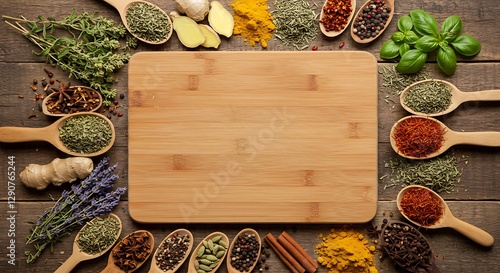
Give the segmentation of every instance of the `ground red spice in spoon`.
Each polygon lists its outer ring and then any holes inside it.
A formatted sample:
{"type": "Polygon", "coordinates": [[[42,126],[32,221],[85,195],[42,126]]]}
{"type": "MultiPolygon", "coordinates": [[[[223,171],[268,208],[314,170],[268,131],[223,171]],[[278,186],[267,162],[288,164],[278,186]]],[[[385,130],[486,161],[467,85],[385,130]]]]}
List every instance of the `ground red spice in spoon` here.
{"type": "Polygon", "coordinates": [[[412,220],[419,223],[423,226],[429,226],[435,223],[440,219],[443,214],[443,209],[441,206],[441,200],[436,196],[432,192],[425,188],[411,188],[405,192],[400,202],[400,205],[402,209],[402,213],[412,220]]]}
{"type": "Polygon", "coordinates": [[[411,117],[401,121],[392,136],[394,138],[397,149],[398,148],[399,152],[407,156],[410,156],[418,158],[426,157],[430,154],[439,150],[443,144],[445,131],[438,122],[428,118],[422,117],[411,117]]]}

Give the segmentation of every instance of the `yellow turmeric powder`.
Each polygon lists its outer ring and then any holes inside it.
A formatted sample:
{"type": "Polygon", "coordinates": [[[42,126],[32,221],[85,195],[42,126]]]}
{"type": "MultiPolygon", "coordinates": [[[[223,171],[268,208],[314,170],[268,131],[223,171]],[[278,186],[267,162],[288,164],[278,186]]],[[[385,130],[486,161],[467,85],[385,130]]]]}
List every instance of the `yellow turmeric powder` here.
{"type": "Polygon", "coordinates": [[[378,271],[374,265],[374,253],[376,249],[374,246],[369,246],[368,241],[362,234],[352,229],[346,229],[338,230],[332,229],[330,234],[326,236],[320,235],[322,242],[316,246],[315,252],[318,254],[318,261],[322,266],[326,267],[329,273],[339,273],[343,272],[356,273],[378,273],[378,271]]]}
{"type": "Polygon", "coordinates": [[[235,10],[234,21],[234,29],[233,34],[242,36],[247,44],[254,46],[260,43],[263,48],[267,48],[268,42],[272,37],[272,34],[276,27],[275,27],[271,13],[269,12],[267,0],[233,0],[231,4],[228,4],[235,10]]]}

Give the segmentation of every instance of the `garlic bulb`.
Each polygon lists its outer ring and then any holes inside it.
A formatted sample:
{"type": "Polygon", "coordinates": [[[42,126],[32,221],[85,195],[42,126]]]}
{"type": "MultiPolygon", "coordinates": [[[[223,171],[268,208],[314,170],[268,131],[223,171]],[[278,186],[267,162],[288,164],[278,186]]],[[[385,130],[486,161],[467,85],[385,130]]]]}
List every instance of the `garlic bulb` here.
{"type": "Polygon", "coordinates": [[[176,0],[176,6],[179,11],[180,12],[185,14],[189,17],[195,21],[202,21],[208,13],[209,11],[209,0],[176,0]]]}

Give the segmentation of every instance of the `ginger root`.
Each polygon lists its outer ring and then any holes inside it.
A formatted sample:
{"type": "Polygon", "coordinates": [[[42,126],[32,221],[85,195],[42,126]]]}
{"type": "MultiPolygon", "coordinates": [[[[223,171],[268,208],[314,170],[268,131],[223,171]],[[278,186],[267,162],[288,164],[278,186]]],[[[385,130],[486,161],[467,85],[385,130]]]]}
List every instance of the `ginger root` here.
{"type": "Polygon", "coordinates": [[[198,24],[206,38],[204,43],[202,45],[203,47],[210,48],[215,48],[217,49],[221,42],[221,40],[218,33],[217,33],[208,25],[202,24],[198,24]]]}
{"type": "Polygon", "coordinates": [[[192,19],[186,16],[180,16],[177,12],[173,11],[169,14],[172,18],[173,24],[173,28],[177,34],[179,41],[185,46],[189,48],[195,48],[203,44],[206,38],[201,29],[196,22],[192,19]]]}
{"type": "Polygon", "coordinates": [[[234,20],[233,16],[220,2],[216,1],[212,1],[210,4],[210,10],[208,16],[209,25],[219,34],[227,37],[231,37],[233,33],[234,24],[234,20]]]}
{"type": "Polygon", "coordinates": [[[50,163],[45,165],[33,164],[29,164],[20,174],[21,181],[28,187],[35,188],[39,190],[43,190],[51,183],[57,186],[67,182],[71,183],[78,179],[82,179],[88,176],[93,169],[93,162],[90,158],[82,157],[69,157],[71,158],[62,159],[56,158],[50,163]]]}

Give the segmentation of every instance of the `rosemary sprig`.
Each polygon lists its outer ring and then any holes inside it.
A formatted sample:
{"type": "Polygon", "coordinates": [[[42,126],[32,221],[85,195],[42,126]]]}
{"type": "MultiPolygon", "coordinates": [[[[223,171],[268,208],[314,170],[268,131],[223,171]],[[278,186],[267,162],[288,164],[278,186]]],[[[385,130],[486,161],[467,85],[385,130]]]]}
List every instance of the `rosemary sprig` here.
{"type": "MultiPolygon", "coordinates": [[[[2,16],[7,24],[15,29],[40,48],[40,52],[33,51],[34,55],[46,57],[46,62],[54,66],[58,66],[64,71],[69,72],[69,78],[73,77],[100,92],[105,99],[104,104],[109,105],[111,100],[116,96],[117,90],[111,87],[117,80],[112,74],[130,60],[130,54],[114,52],[120,48],[120,39],[126,36],[127,32],[122,24],[115,25],[114,21],[85,11],[77,15],[73,9],[71,15],[65,17],[61,20],[57,20],[51,17],[38,16],[37,20],[29,20],[22,16],[18,18],[7,16],[2,16]],[[56,32],[61,35],[55,36],[56,32]],[[16,21],[14,23],[6,20],[16,21]]],[[[127,44],[121,49],[127,49],[136,46],[137,42],[133,39],[127,38],[127,44]]]]}
{"type": "Polygon", "coordinates": [[[118,164],[109,167],[109,158],[105,157],[94,169],[89,176],[79,183],[73,184],[70,190],[63,190],[62,195],[52,207],[47,209],[36,221],[31,229],[31,233],[27,238],[27,244],[32,244],[36,252],[26,251],[25,252],[29,264],[38,258],[46,247],[53,249],[54,244],[77,228],[81,227],[87,222],[97,217],[109,214],[118,203],[122,194],[126,193],[126,188],[118,188],[114,191],[110,191],[120,175],[113,173],[118,164]]]}

